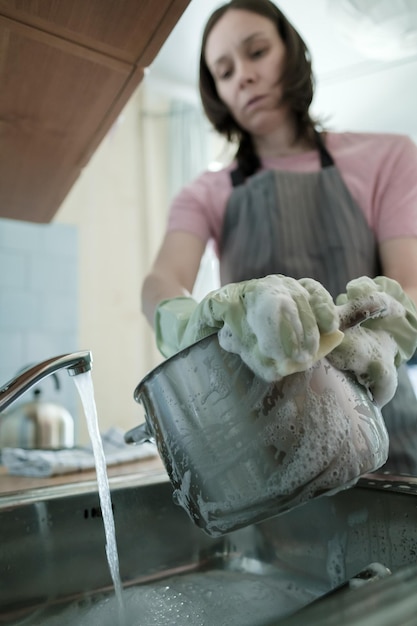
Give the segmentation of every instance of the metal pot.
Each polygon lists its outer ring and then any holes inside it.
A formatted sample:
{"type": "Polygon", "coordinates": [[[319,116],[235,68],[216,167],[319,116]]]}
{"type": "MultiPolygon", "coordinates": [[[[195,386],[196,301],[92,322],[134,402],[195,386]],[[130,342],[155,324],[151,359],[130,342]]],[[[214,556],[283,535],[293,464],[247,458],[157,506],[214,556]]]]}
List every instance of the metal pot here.
{"type": "Polygon", "coordinates": [[[132,444],[154,439],[174,488],[174,500],[184,508],[195,523],[211,536],[217,536],[281,513],[311,498],[332,493],[355,483],[359,476],[377,469],[385,462],[388,452],[388,437],[380,411],[366,391],[353,377],[336,369],[325,359],[318,362],[309,370],[289,376],[278,382],[268,383],[255,376],[237,355],[224,351],[220,346],[216,335],[211,335],[172,357],[150,372],[137,386],[133,397],[145,408],[146,422],[125,434],[126,441],[132,444]]]}
{"type": "MultiPolygon", "coordinates": [[[[33,397],[31,401],[25,402],[0,415],[0,448],[9,447],[16,447],[28,449],[53,449],[70,448],[74,446],[74,421],[69,411],[59,404],[43,400],[41,387],[37,386],[33,391],[33,397]]],[[[59,379],[56,373],[52,373],[56,390],[59,391],[60,387],[59,379]]]]}

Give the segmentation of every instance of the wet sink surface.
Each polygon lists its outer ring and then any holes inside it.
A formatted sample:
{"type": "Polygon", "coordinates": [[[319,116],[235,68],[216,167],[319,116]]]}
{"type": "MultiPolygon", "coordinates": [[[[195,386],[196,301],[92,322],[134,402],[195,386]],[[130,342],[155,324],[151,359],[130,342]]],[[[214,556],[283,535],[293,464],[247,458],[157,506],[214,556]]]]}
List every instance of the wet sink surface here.
{"type": "MultiPolygon", "coordinates": [[[[316,499],[283,515],[214,539],[193,525],[184,511],[173,503],[171,485],[162,471],[147,477],[122,477],[111,482],[112,498],[127,617],[126,626],[264,626],[281,623],[314,600],[352,577],[370,563],[379,562],[395,572],[417,561],[417,488],[401,480],[364,480],[356,487],[333,496],[316,499]]],[[[11,495],[0,499],[0,623],[51,626],[108,624],[114,626],[119,622],[118,605],[114,596],[105,554],[103,523],[95,484],[82,483],[28,492],[22,497],[11,495]]]]}
{"type": "MultiPolygon", "coordinates": [[[[174,576],[149,584],[132,587],[123,591],[127,626],[206,626],[210,624],[221,626],[267,625],[280,614],[290,614],[316,597],[292,582],[281,580],[276,575],[264,576],[214,567],[209,570],[174,576]]],[[[49,609],[38,614],[38,621],[29,621],[44,626],[58,626],[75,625],[79,626],[110,625],[114,626],[121,622],[119,618],[119,608],[114,595],[101,593],[81,602],[74,602],[65,608],[49,609]]]]}

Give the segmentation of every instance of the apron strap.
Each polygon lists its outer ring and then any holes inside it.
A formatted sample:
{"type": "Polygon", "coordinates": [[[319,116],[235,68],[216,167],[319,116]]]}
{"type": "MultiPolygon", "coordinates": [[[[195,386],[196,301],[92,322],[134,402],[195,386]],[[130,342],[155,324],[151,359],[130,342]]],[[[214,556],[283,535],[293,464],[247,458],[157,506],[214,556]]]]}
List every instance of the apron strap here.
{"type": "Polygon", "coordinates": [[[237,187],[245,183],[245,178],[240,168],[238,166],[236,169],[232,170],[230,174],[233,187],[237,187]]]}
{"type": "MultiPolygon", "coordinates": [[[[331,155],[325,146],[321,134],[315,130],[315,135],[317,143],[317,147],[319,152],[321,167],[325,168],[334,166],[334,161],[331,155]]],[[[233,187],[237,187],[245,183],[245,177],[240,168],[238,167],[231,171],[230,175],[233,187]]]]}
{"type": "Polygon", "coordinates": [[[315,135],[319,152],[321,167],[325,168],[334,166],[334,161],[331,155],[327,149],[324,143],[322,136],[319,132],[315,131],[315,135]]]}

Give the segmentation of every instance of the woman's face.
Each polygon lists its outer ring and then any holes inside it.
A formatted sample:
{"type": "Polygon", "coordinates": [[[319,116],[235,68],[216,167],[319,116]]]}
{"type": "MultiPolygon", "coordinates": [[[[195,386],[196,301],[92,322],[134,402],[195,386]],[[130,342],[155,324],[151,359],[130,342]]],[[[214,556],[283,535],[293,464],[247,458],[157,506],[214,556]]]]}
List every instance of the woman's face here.
{"type": "Polygon", "coordinates": [[[280,81],[285,61],[285,47],[274,23],[265,17],[249,11],[237,9],[231,9],[224,14],[212,29],[207,39],[205,50],[205,60],[215,82],[218,94],[238,124],[252,135],[263,135],[275,129],[285,118],[286,113],[281,105],[282,91],[280,81]]]}

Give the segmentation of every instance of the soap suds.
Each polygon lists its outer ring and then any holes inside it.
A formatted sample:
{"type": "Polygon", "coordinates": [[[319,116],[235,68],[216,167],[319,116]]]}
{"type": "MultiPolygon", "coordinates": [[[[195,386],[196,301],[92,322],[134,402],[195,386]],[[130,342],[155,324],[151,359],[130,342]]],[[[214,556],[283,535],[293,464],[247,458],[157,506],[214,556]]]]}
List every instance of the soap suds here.
{"type": "Polygon", "coordinates": [[[390,401],[394,395],[398,384],[397,371],[398,366],[411,357],[417,346],[417,320],[415,306],[396,281],[383,277],[378,277],[373,280],[367,277],[361,277],[348,283],[346,294],[341,294],[337,300],[342,325],[347,326],[343,340],[328,356],[329,361],[338,369],[352,372],[360,383],[367,388],[378,405],[382,407],[390,401]],[[349,320],[359,319],[364,313],[369,318],[361,323],[349,325],[349,320]]]}
{"type": "MultiPolygon", "coordinates": [[[[264,278],[227,286],[223,289],[222,298],[232,295],[237,302],[223,316],[224,323],[219,332],[219,343],[225,350],[239,355],[252,371],[268,382],[276,381],[293,373],[306,370],[340,343],[343,337],[339,329],[339,321],[336,308],[329,293],[318,282],[311,279],[296,280],[282,275],[271,275],[264,278]],[[235,297],[235,289],[239,298],[235,297]]],[[[216,311],[217,306],[213,305],[212,312],[216,311]]],[[[231,301],[226,299],[229,307],[231,301]]],[[[214,293],[214,303],[217,297],[214,293]]]]}
{"type": "Polygon", "coordinates": [[[266,383],[257,378],[237,401],[235,393],[224,399],[223,408],[228,410],[224,429],[213,419],[212,410],[204,405],[198,413],[198,422],[203,436],[189,442],[189,457],[200,461],[191,463],[181,459],[172,465],[177,501],[188,513],[192,519],[212,536],[217,536],[241,526],[281,513],[319,495],[331,495],[354,484],[360,476],[383,465],[388,455],[388,437],[380,411],[371,401],[365,390],[349,377],[322,360],[305,372],[294,374],[277,383],[266,383]],[[222,439],[220,449],[229,451],[217,458],[215,440],[221,435],[222,439]]]}
{"type": "MultiPolygon", "coordinates": [[[[223,371],[223,378],[233,386],[239,377],[246,379],[239,367],[251,370],[250,385],[240,385],[238,393],[224,393],[215,408],[217,420],[213,420],[213,403],[207,401],[196,408],[198,429],[191,411],[187,415],[193,432],[200,429],[205,448],[200,448],[200,437],[189,438],[187,453],[195,462],[173,463],[172,470],[177,500],[195,521],[213,537],[282,512],[316,496],[335,493],[354,484],[361,475],[376,470],[384,464],[388,455],[388,436],[379,408],[391,398],[397,386],[397,367],[413,353],[417,345],[417,318],[415,306],[395,281],[382,277],[373,280],[365,277],[351,281],[335,305],[327,291],[312,279],[295,280],[277,274],[261,279],[228,285],[207,297],[196,309],[198,333],[219,325],[219,343],[226,352],[240,355],[240,365],[234,361],[232,379],[223,371]],[[221,436],[220,454],[216,443],[221,436]]],[[[215,366],[205,359],[198,374],[204,380],[212,380],[215,366]]]]}

